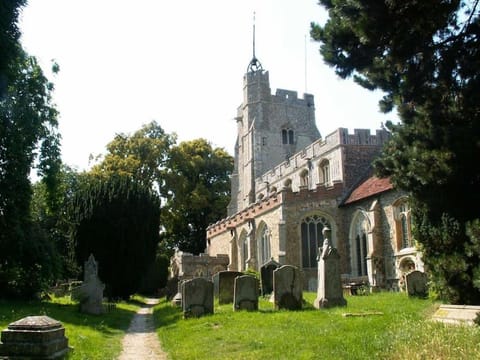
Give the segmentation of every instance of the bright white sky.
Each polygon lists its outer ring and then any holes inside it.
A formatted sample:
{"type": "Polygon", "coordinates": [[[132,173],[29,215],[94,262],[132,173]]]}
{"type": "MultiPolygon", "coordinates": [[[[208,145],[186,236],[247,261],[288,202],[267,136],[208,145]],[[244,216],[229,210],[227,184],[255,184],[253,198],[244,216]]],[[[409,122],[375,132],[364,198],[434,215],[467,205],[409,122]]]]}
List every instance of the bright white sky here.
{"type": "Polygon", "coordinates": [[[176,1],[148,0],[129,1],[125,0],[29,0],[21,19],[22,43],[28,53],[38,58],[47,75],[53,58],[60,66],[60,74],[49,77],[56,85],[54,99],[60,113],[59,128],[62,135],[62,156],[65,163],[80,170],[89,168],[89,154],[104,154],[106,145],[118,133],[132,133],[154,119],[169,133],[176,132],[180,141],[202,137],[233,154],[236,131],[234,117],[242,99],[243,76],[252,57],[252,17],[256,12],[256,56],[269,73],[272,93],[278,88],[298,91],[300,98],[305,91],[315,96],[317,125],[323,137],[339,127],[378,129],[381,123],[396,116],[379,114],[377,103],[382,94],[370,92],[349,81],[339,79],[331,68],[323,64],[318,43],[312,42],[308,35],[311,21],[322,23],[326,22],[326,12],[313,0],[230,0],[180,0],[176,1]]]}

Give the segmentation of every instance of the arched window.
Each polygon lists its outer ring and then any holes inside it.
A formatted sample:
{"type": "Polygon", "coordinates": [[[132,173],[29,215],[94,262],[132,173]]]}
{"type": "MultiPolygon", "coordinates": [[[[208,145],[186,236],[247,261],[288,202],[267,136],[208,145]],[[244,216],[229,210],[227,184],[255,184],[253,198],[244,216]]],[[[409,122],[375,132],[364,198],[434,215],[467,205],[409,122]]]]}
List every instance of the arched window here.
{"type": "Polygon", "coordinates": [[[303,186],[308,188],[309,182],[309,174],[308,170],[304,169],[300,174],[300,186],[303,186]]]}
{"type": "Polygon", "coordinates": [[[351,229],[350,238],[351,265],[352,271],[352,276],[367,276],[367,257],[368,253],[367,238],[370,226],[367,217],[360,211],[358,211],[353,221],[351,229]]]}
{"type": "Polygon", "coordinates": [[[317,268],[317,256],[319,247],[323,245],[323,238],[322,231],[325,226],[327,226],[331,229],[330,223],[325,217],[318,215],[312,215],[304,218],[301,223],[302,258],[302,264],[303,268],[317,268]]]}
{"type": "Polygon", "coordinates": [[[292,185],[292,180],[290,179],[286,179],[283,184],[284,188],[289,189],[291,189],[292,185]]]}
{"type": "Polygon", "coordinates": [[[331,185],[330,169],[330,165],[328,160],[324,160],[320,163],[319,168],[319,174],[320,184],[327,186],[331,185]]]}
{"type": "Polygon", "coordinates": [[[397,249],[399,250],[412,247],[414,246],[411,233],[411,217],[410,208],[407,199],[401,199],[395,206],[395,221],[396,229],[397,249]]]}
{"type": "Polygon", "coordinates": [[[270,237],[270,232],[267,226],[264,223],[264,226],[261,226],[258,244],[259,248],[259,256],[260,264],[262,265],[271,259],[270,237]]]}
{"type": "Polygon", "coordinates": [[[247,266],[246,264],[249,257],[248,254],[248,241],[247,234],[245,230],[243,230],[240,235],[239,239],[240,253],[240,270],[242,271],[246,270],[247,266]]]}
{"type": "Polygon", "coordinates": [[[290,129],[282,129],[282,143],[285,144],[294,144],[294,131],[290,129]]]}

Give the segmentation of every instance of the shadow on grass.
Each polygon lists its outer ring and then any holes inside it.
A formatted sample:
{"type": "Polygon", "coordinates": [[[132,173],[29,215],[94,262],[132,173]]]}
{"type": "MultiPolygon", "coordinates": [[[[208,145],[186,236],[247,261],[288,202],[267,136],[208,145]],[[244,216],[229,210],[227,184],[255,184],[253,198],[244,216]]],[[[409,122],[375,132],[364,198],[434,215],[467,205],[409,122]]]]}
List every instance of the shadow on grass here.
{"type": "Polygon", "coordinates": [[[0,328],[5,328],[11,323],[28,316],[36,316],[45,315],[59,321],[63,324],[68,324],[89,327],[106,334],[111,333],[113,329],[123,330],[127,329],[133,316],[136,311],[116,307],[116,308],[104,314],[98,315],[93,315],[81,313],[78,304],[62,304],[45,301],[12,301],[0,300],[0,328]]]}
{"type": "Polygon", "coordinates": [[[183,319],[183,313],[180,307],[173,306],[165,302],[155,307],[153,312],[155,325],[157,328],[170,325],[179,321],[183,319]]]}

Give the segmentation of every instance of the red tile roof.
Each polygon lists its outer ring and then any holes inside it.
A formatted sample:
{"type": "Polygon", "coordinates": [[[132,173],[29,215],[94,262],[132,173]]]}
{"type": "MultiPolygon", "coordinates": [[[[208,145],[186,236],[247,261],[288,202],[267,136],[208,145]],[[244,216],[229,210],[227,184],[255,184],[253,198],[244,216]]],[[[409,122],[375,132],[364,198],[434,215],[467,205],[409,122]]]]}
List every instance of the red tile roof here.
{"type": "Polygon", "coordinates": [[[344,205],[358,201],[380,193],[393,189],[393,186],[389,178],[379,178],[375,176],[371,176],[359,184],[351,193],[343,203],[344,205]]]}

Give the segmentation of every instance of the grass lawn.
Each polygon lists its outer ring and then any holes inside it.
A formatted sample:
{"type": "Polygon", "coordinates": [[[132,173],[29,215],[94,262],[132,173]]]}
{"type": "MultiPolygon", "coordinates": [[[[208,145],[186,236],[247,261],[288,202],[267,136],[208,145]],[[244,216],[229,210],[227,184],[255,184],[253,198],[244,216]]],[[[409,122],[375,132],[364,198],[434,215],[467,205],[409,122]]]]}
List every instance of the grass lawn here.
{"type": "Polygon", "coordinates": [[[265,300],[260,301],[259,312],[233,312],[232,305],[215,306],[215,314],[196,319],[184,320],[180,309],[172,306],[164,301],[155,308],[154,313],[158,334],[164,349],[171,359],[352,359],[480,359],[480,328],[445,325],[427,320],[437,307],[431,300],[409,299],[402,293],[388,293],[384,292],[367,296],[357,296],[347,297],[348,305],[344,307],[322,310],[315,309],[312,305],[316,293],[303,293],[306,303],[302,311],[275,311],[272,304],[265,300]],[[381,312],[381,314],[345,318],[344,313],[364,313],[367,312],[381,312]]]}
{"type": "Polygon", "coordinates": [[[117,303],[115,310],[103,315],[89,315],[80,313],[77,306],[67,298],[53,298],[53,301],[33,301],[29,302],[21,301],[0,301],[0,329],[5,329],[10,323],[27,316],[46,315],[61,322],[66,330],[66,335],[69,340],[69,345],[75,349],[68,354],[68,360],[86,359],[91,360],[96,359],[101,360],[116,359],[121,351],[121,340],[134,314],[140,306],[139,302],[134,301],[117,303]]]}

